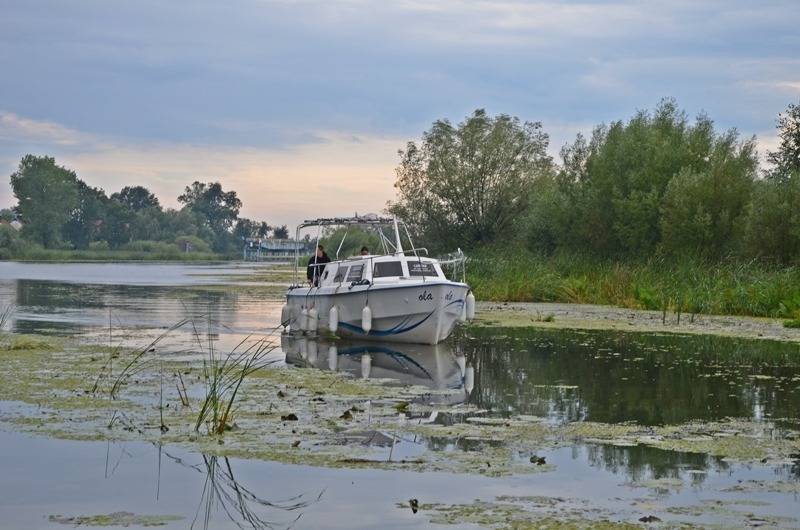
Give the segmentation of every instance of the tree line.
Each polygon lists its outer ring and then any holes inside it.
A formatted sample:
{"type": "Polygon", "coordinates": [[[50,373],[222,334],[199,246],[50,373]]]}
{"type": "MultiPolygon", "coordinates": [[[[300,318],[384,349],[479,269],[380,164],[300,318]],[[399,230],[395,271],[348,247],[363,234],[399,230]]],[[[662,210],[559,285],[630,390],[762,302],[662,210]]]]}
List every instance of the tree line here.
{"type": "Polygon", "coordinates": [[[761,167],[754,137],[742,139],[736,130],[717,132],[711,119],[703,113],[692,122],[673,99],[663,99],[653,111],[638,111],[631,119],[596,126],[588,138],[580,134],[560,151],[560,164],[547,154],[549,139],[539,122],[524,122],[506,115],[492,117],[480,108],[456,127],[447,120],[436,121],[420,142],[410,142],[399,153],[401,161],[397,169],[397,199],[389,203],[388,210],[408,220],[425,246],[443,251],[457,246],[467,250],[490,247],[549,256],[557,253],[576,254],[601,259],[624,260],[660,257],[696,259],[711,262],[733,259],[756,260],[784,267],[800,262],[800,106],[792,104],[778,118],[779,148],[766,154],[767,167],[761,167]]]}
{"type": "MultiPolygon", "coordinates": [[[[692,122],[673,99],[663,99],[653,111],[638,110],[631,119],[596,126],[588,138],[580,134],[561,149],[558,163],[548,154],[549,138],[539,122],[523,122],[507,115],[490,116],[480,108],[456,127],[447,120],[436,121],[419,142],[411,141],[400,151],[396,182],[397,198],[387,204],[387,211],[404,219],[413,231],[417,243],[437,252],[499,248],[515,253],[576,254],[602,259],[623,260],[662,257],[696,259],[711,262],[736,259],[786,266],[800,262],[800,106],[792,103],[778,119],[779,148],[766,153],[766,167],[762,167],[753,137],[742,139],[735,129],[717,133],[712,120],[702,113],[692,122]]],[[[57,165],[53,157],[26,155],[10,178],[17,205],[0,213],[7,221],[15,217],[25,222],[18,237],[8,226],[0,227],[0,249],[31,242],[47,249],[122,249],[143,241],[163,242],[184,249],[220,253],[239,252],[243,236],[289,238],[288,229],[239,217],[241,202],[234,191],[224,191],[218,182],[195,182],[178,197],[182,209],[163,208],[156,197],[144,186],[129,186],[107,197],[103,190],[86,185],[73,171],[57,165]]]]}
{"type": "Polygon", "coordinates": [[[196,180],[176,199],[184,206],[179,209],[163,208],[156,196],[143,186],[127,186],[108,197],[103,189],[90,186],[78,178],[75,172],[57,164],[53,157],[26,155],[10,178],[17,205],[0,213],[6,221],[19,220],[22,226],[19,234],[8,225],[0,226],[0,248],[17,250],[23,245],[38,245],[45,249],[108,249],[143,248],[142,242],[160,243],[177,246],[182,251],[210,252],[228,254],[241,251],[243,238],[267,237],[288,238],[287,226],[271,227],[266,223],[238,217],[242,204],[235,191],[224,191],[219,182],[202,183],[196,180]]]}

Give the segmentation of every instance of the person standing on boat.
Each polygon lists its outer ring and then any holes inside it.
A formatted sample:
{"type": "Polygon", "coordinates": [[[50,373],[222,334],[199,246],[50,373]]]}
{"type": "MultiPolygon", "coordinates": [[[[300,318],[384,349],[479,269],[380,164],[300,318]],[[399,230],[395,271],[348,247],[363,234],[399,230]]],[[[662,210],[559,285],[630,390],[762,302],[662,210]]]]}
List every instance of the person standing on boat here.
{"type": "Polygon", "coordinates": [[[307,269],[307,282],[313,286],[319,286],[320,280],[326,264],[331,261],[327,254],[326,254],[322,245],[317,245],[316,254],[309,261],[307,269]]]}

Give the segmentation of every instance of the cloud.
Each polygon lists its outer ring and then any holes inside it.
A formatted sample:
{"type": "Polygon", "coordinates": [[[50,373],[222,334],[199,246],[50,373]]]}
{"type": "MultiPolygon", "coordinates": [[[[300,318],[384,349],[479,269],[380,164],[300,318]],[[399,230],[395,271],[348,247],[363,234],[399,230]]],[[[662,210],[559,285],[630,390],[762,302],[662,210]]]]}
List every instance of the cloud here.
{"type": "MultiPolygon", "coordinates": [[[[248,217],[289,224],[334,204],[340,208],[379,209],[392,198],[396,152],[409,139],[419,139],[436,119],[458,123],[478,108],[540,122],[551,137],[551,153],[601,123],[629,119],[639,109],[653,109],[663,97],[672,97],[691,117],[705,111],[721,130],[736,128],[746,137],[757,134],[762,145],[772,145],[776,115],[798,100],[799,39],[796,27],[800,6],[795,0],[769,2],[690,0],[660,2],[580,0],[400,0],[395,3],[375,0],[191,0],[107,3],[84,0],[6,0],[0,23],[0,71],[5,76],[0,88],[0,165],[10,174],[25,153],[53,156],[89,183],[112,192],[131,182],[146,186],[168,205],[193,181],[217,180],[240,195],[248,217]]],[[[14,201],[0,186],[0,200],[9,205],[14,201]]]]}
{"type": "MultiPolygon", "coordinates": [[[[377,212],[383,209],[387,201],[394,199],[394,168],[398,163],[397,150],[407,139],[384,137],[369,137],[359,133],[334,131],[319,131],[314,134],[315,141],[277,149],[180,144],[148,144],[118,143],[81,134],[59,125],[20,118],[4,111],[0,115],[0,137],[7,139],[24,135],[36,138],[39,148],[30,154],[54,156],[56,163],[75,171],[78,177],[91,186],[101,188],[109,195],[127,186],[142,185],[155,194],[164,207],[181,208],[176,198],[193,182],[220,182],[226,191],[235,191],[243,203],[242,216],[272,224],[293,226],[309,215],[332,216],[358,212],[377,212]]],[[[15,203],[9,190],[0,196],[5,208],[15,203]]]]}
{"type": "Polygon", "coordinates": [[[79,144],[82,140],[81,135],[76,131],[57,123],[24,118],[10,112],[0,110],[0,137],[4,142],[31,139],[38,141],[43,140],[51,142],[57,145],[67,146],[79,144]]]}

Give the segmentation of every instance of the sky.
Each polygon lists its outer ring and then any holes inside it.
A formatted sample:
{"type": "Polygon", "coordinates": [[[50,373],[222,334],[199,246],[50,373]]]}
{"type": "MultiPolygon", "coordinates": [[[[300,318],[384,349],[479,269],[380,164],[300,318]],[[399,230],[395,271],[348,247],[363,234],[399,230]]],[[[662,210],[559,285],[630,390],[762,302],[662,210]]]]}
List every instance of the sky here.
{"type": "Polygon", "coordinates": [[[693,121],[702,112],[712,120],[719,134],[735,128],[742,139],[756,138],[761,156],[777,147],[777,116],[800,101],[800,5],[797,0],[598,0],[570,1],[438,0],[69,0],[0,0],[0,175],[0,209],[16,205],[9,181],[24,155],[50,156],[87,184],[111,194],[127,186],[144,186],[158,197],[163,207],[180,208],[177,197],[194,182],[219,182],[224,191],[234,191],[243,204],[239,216],[291,229],[305,219],[381,212],[396,196],[395,184],[400,149],[422,137],[438,119],[460,124],[477,109],[541,123],[556,162],[560,148],[601,124],[629,120],[640,110],[652,111],[663,98],[673,98],[693,121]]]}

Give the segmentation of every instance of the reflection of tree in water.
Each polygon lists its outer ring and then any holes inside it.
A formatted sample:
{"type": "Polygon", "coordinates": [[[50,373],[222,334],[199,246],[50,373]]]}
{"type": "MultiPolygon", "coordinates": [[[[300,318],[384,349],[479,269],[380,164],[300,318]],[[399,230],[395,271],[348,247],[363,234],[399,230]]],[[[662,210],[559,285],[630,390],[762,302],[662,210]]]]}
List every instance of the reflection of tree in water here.
{"type": "Polygon", "coordinates": [[[293,512],[306,508],[319,501],[324,493],[324,488],[315,499],[303,500],[304,494],[275,502],[264,499],[238,483],[234,476],[230,461],[225,457],[203,455],[203,464],[192,465],[185,463],[182,459],[170,456],[177,463],[206,475],[205,485],[197,513],[190,528],[193,528],[202,510],[203,515],[203,529],[209,529],[213,513],[220,509],[241,529],[251,528],[257,530],[291,526],[301,518],[302,512],[298,513],[292,520],[279,522],[265,519],[266,513],[274,511],[293,512]]]}
{"type": "Polygon", "coordinates": [[[501,328],[470,329],[470,340],[465,341],[464,352],[478,375],[469,403],[501,415],[531,414],[557,421],[596,421],[610,423],[634,421],[642,425],[678,424],[692,420],[714,421],[729,417],[763,418],[768,417],[791,417],[796,411],[796,399],[789,384],[800,372],[800,349],[798,345],[710,336],[693,336],[607,331],[556,330],[501,328]]]}
{"type": "Polygon", "coordinates": [[[691,453],[658,449],[642,445],[632,446],[618,446],[602,444],[586,445],[587,457],[591,466],[602,469],[606,469],[615,474],[623,474],[632,482],[654,479],[671,478],[681,479],[690,470],[703,471],[692,475],[691,482],[695,485],[702,484],[708,476],[708,472],[712,470],[717,473],[722,473],[730,470],[731,466],[721,458],[701,453],[691,453]]]}
{"type": "Polygon", "coordinates": [[[143,324],[162,326],[176,315],[212,315],[203,320],[218,321],[217,316],[237,306],[235,302],[228,301],[236,294],[231,292],[167,286],[86,284],[21,279],[16,282],[14,303],[23,313],[35,313],[35,318],[25,318],[19,314],[13,321],[15,333],[66,335],[86,326],[98,326],[121,325],[117,320],[117,315],[125,314],[125,325],[130,326],[143,324]]]}

